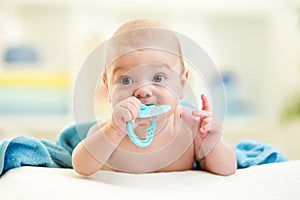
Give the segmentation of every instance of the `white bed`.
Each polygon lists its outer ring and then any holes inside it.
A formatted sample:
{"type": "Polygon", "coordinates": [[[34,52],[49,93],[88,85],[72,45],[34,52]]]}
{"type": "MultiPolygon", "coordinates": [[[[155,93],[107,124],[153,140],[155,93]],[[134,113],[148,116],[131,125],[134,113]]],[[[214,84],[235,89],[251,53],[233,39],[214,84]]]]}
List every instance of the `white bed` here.
{"type": "Polygon", "coordinates": [[[137,199],[141,200],[146,199],[203,199],[207,200],[212,199],[226,199],[230,200],[235,199],[241,200],[246,199],[277,199],[288,200],[292,199],[296,200],[300,200],[300,160],[296,160],[286,162],[261,165],[238,170],[236,174],[226,177],[219,176],[200,171],[193,171],[162,173],[140,174],[132,174],[101,171],[90,177],[83,177],[77,174],[71,169],[32,167],[23,167],[10,170],[0,178],[0,198],[4,200],[17,199],[27,200],[62,199],[82,200],[97,199],[137,199]]]}

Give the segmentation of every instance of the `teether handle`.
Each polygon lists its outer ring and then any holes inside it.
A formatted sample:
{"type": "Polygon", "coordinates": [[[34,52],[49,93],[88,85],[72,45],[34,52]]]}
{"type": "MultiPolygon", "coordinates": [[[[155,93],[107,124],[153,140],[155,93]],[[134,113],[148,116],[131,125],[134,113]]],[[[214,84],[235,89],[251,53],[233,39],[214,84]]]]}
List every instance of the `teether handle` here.
{"type": "Polygon", "coordinates": [[[171,106],[169,105],[161,105],[157,106],[153,105],[147,106],[143,104],[142,104],[140,108],[140,111],[138,115],[137,114],[137,118],[148,118],[156,116],[163,114],[167,112],[171,109],[171,106]]]}
{"type": "Polygon", "coordinates": [[[131,121],[127,122],[126,125],[126,130],[128,134],[129,137],[134,144],[140,147],[145,147],[150,145],[153,139],[153,134],[155,129],[156,123],[154,120],[150,120],[150,125],[148,129],[147,130],[146,134],[146,138],[143,140],[140,139],[135,133],[133,129],[133,122],[131,121]]]}
{"type": "MultiPolygon", "coordinates": [[[[150,120],[150,124],[146,132],[146,136],[145,140],[141,140],[135,133],[133,127],[133,122],[131,121],[126,122],[126,133],[127,131],[129,137],[134,144],[140,147],[145,147],[151,144],[153,137],[156,125],[156,121],[154,120],[150,120]]],[[[138,118],[148,118],[153,117],[167,112],[172,108],[168,105],[161,105],[157,106],[153,105],[147,106],[143,104],[142,104],[140,108],[140,111],[137,117],[138,118]]]]}

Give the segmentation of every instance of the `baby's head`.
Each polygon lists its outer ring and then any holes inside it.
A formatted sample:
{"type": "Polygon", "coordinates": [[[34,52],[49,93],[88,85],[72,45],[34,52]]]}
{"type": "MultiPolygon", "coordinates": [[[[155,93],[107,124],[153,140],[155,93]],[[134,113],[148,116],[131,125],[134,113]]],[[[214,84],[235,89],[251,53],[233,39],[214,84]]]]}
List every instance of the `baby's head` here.
{"type": "Polygon", "coordinates": [[[135,96],[141,100],[145,104],[167,104],[167,98],[170,99],[172,95],[177,97],[177,102],[182,96],[182,92],[188,73],[185,69],[181,51],[180,44],[176,36],[172,31],[168,30],[166,26],[158,22],[147,20],[136,20],[127,23],[120,27],[114,34],[108,45],[106,60],[106,68],[103,74],[103,80],[108,90],[113,105],[130,96],[135,96]]]}
{"type": "Polygon", "coordinates": [[[167,51],[176,55],[179,59],[181,67],[181,74],[185,71],[180,44],[174,32],[170,30],[163,24],[159,22],[151,20],[140,19],[126,23],[117,29],[114,33],[111,39],[107,49],[106,62],[106,69],[104,73],[106,73],[107,70],[116,59],[120,56],[129,52],[137,50],[148,49],[154,49],[158,50],[167,51]]]}

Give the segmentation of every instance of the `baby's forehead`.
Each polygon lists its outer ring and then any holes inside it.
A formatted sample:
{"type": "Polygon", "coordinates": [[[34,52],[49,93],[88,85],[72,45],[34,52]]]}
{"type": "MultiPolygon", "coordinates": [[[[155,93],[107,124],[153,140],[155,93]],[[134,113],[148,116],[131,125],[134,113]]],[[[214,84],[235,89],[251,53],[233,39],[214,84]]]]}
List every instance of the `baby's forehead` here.
{"type": "Polygon", "coordinates": [[[157,63],[161,63],[159,62],[166,63],[172,63],[177,62],[180,57],[177,53],[166,51],[167,50],[148,48],[144,48],[142,49],[136,49],[128,52],[118,57],[114,60],[114,63],[128,63],[132,65],[134,63],[138,64],[157,63]]]}
{"type": "Polygon", "coordinates": [[[160,63],[150,63],[148,64],[143,65],[128,67],[130,66],[116,66],[111,69],[113,75],[114,74],[128,74],[141,75],[154,73],[159,72],[164,72],[168,73],[176,70],[172,67],[166,64],[160,63]]]}
{"type": "Polygon", "coordinates": [[[109,41],[107,50],[106,55],[106,64],[110,63],[117,58],[129,52],[141,49],[159,49],[181,55],[181,50],[179,42],[177,36],[172,31],[164,29],[154,28],[147,28],[143,29],[138,29],[126,32],[113,37],[109,41]]]}
{"type": "Polygon", "coordinates": [[[130,70],[137,67],[151,68],[166,67],[176,71],[177,66],[181,67],[180,66],[181,62],[180,61],[180,56],[172,53],[157,49],[144,49],[142,50],[137,50],[123,55],[117,58],[114,62],[107,66],[107,71],[112,71],[110,72],[114,73],[118,71],[124,72],[130,70]]]}

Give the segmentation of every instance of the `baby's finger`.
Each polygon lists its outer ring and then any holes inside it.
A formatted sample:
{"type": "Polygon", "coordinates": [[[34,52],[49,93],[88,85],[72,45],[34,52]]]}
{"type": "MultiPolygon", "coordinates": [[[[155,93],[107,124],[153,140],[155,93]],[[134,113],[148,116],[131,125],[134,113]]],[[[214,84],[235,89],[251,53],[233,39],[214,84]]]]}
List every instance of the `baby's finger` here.
{"type": "Polygon", "coordinates": [[[134,97],[130,97],[127,102],[126,109],[128,109],[131,115],[131,120],[135,120],[135,119],[137,116],[140,110],[141,104],[140,100],[138,100],[138,99],[134,97]]]}
{"type": "Polygon", "coordinates": [[[208,99],[207,98],[204,94],[201,95],[202,105],[202,110],[211,111],[208,99]]]}
{"type": "Polygon", "coordinates": [[[209,117],[202,119],[202,126],[206,125],[207,124],[211,124],[212,120],[212,117],[209,117]]]}
{"type": "Polygon", "coordinates": [[[193,111],[192,112],[193,116],[202,117],[211,117],[212,115],[213,114],[209,111],[203,110],[195,110],[193,111]]]}
{"type": "Polygon", "coordinates": [[[211,124],[209,123],[204,125],[200,128],[200,133],[205,133],[206,134],[210,129],[211,124]]]}
{"type": "Polygon", "coordinates": [[[128,121],[132,121],[132,115],[130,111],[128,109],[124,108],[122,108],[118,109],[115,113],[115,118],[117,119],[116,122],[120,123],[124,123],[128,121]]]}

